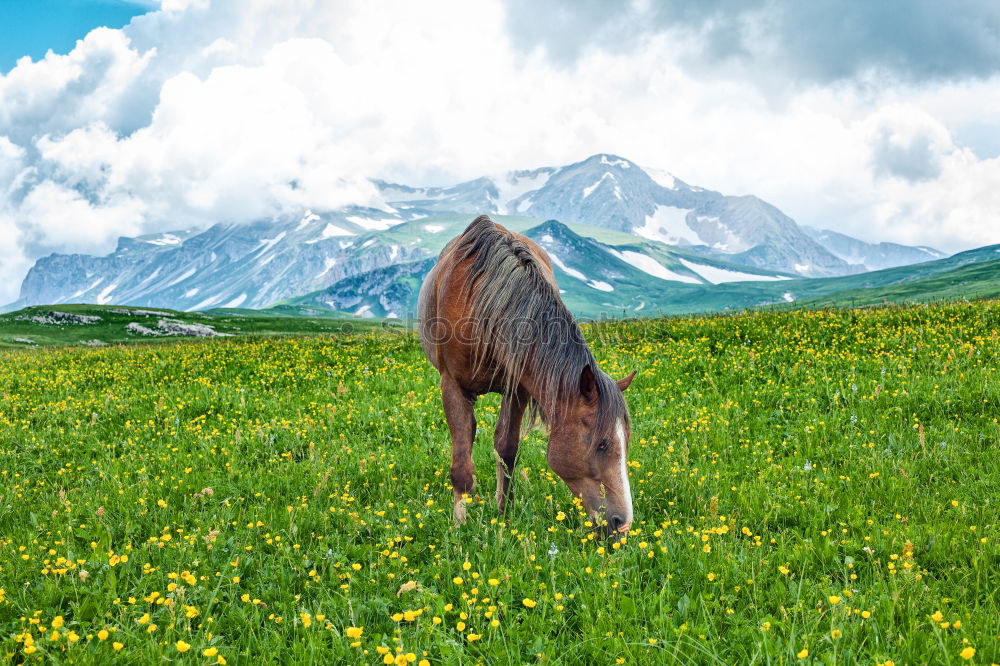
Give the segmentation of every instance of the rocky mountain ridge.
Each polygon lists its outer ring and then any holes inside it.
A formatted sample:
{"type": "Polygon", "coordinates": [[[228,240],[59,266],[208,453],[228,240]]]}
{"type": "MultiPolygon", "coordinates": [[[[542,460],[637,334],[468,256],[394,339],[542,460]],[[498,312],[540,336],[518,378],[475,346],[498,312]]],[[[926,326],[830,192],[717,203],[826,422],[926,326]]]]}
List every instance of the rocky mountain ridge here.
{"type": "MultiPolygon", "coordinates": [[[[448,187],[417,187],[374,180],[382,199],[373,206],[296,214],[244,224],[219,223],[202,230],[187,230],[120,239],[115,251],[103,257],[77,254],[54,254],[38,260],[23,281],[19,300],[7,307],[75,302],[161,307],[188,310],[219,308],[260,308],[330,289],[344,295],[359,289],[358,276],[381,275],[382,287],[367,285],[351,308],[345,295],[336,299],[337,307],[363,315],[389,315],[414,292],[418,272],[411,268],[434,258],[447,239],[458,233],[476,215],[487,212],[524,231],[556,219],[577,236],[597,240],[604,249],[589,258],[613,267],[626,255],[642,267],[623,262],[654,280],[641,288],[664,291],[680,284],[709,284],[708,273],[726,282],[845,275],[940,255],[931,249],[867,243],[833,232],[819,232],[801,227],[775,207],[753,196],[730,196],[688,184],[666,172],[643,168],[622,157],[600,154],[563,167],[545,167],[480,178],[448,187]],[[372,303],[367,301],[371,288],[387,290],[372,303]]],[[[633,288],[625,271],[589,279],[624,294],[633,288]]],[[[600,304],[609,300],[592,286],[580,293],[581,304],[600,304]]],[[[554,251],[568,268],[580,258],[558,249],[554,251]]],[[[568,279],[575,280],[574,273],[559,269],[568,279]]]]}

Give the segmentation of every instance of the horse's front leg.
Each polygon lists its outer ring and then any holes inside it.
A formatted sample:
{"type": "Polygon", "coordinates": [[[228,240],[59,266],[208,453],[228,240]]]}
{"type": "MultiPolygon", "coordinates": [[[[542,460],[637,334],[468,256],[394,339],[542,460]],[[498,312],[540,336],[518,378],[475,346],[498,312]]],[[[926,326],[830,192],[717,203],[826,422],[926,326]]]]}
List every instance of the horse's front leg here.
{"type": "Polygon", "coordinates": [[[456,524],[463,524],[466,519],[466,501],[465,496],[471,494],[474,483],[474,472],[472,456],[472,449],[476,428],[474,410],[475,396],[468,393],[448,374],[442,373],[441,380],[442,402],[452,441],[452,453],[451,476],[454,498],[453,516],[456,524]]]}
{"type": "Polygon", "coordinates": [[[520,431],[524,412],[528,399],[527,393],[519,387],[513,395],[504,395],[495,432],[494,444],[497,457],[497,482],[496,499],[499,512],[505,514],[506,506],[512,495],[511,486],[517,454],[519,449],[520,431]]]}

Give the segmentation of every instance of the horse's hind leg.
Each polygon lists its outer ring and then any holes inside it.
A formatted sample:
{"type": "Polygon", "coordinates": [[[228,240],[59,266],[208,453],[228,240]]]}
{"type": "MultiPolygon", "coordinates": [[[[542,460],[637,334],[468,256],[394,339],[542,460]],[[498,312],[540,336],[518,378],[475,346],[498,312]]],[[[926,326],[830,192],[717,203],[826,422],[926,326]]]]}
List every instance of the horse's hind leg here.
{"type": "Polygon", "coordinates": [[[494,445],[497,456],[497,484],[496,497],[498,509],[501,514],[505,513],[506,506],[512,495],[511,486],[514,468],[519,447],[520,431],[521,424],[528,397],[526,392],[519,388],[514,395],[505,395],[502,400],[501,408],[495,431],[494,445]]]}
{"type": "Polygon", "coordinates": [[[452,453],[451,476],[454,498],[454,521],[459,524],[464,523],[466,518],[466,501],[464,496],[472,492],[474,481],[474,471],[472,457],[472,447],[475,435],[476,425],[473,406],[477,397],[469,394],[447,373],[442,373],[441,378],[442,401],[452,440],[452,453]]]}

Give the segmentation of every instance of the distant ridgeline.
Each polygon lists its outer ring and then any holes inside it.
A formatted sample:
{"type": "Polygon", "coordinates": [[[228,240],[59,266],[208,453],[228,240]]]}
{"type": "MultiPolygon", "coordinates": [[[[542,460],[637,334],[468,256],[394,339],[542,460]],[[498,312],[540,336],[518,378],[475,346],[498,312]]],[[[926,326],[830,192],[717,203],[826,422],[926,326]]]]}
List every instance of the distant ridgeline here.
{"type": "MultiPolygon", "coordinates": [[[[405,317],[413,313],[419,285],[444,243],[463,229],[477,214],[488,213],[501,224],[532,237],[551,255],[564,300],[578,316],[626,316],[733,309],[803,301],[857,302],[879,293],[878,298],[931,298],[953,279],[943,276],[964,266],[1000,259],[992,247],[947,257],[932,248],[868,243],[831,231],[801,227],[775,207],[754,196],[729,196],[688,184],[667,173],[643,168],[621,157],[599,154],[575,164],[484,177],[449,187],[416,187],[375,181],[383,201],[376,207],[350,207],[321,213],[309,211],[290,217],[120,239],[116,251],[104,257],[54,254],[37,261],[22,283],[20,298],[6,310],[37,304],[88,303],[195,310],[218,308],[264,308],[280,304],[342,312],[362,317],[405,317]]],[[[978,272],[955,277],[969,288],[960,297],[990,290],[978,272]]]]}

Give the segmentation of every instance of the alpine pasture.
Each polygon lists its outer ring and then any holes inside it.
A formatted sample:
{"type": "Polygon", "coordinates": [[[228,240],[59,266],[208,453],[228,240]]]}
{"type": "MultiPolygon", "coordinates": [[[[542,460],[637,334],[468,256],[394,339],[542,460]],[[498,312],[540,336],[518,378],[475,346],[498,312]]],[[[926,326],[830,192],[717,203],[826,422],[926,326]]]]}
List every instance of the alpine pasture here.
{"type": "Polygon", "coordinates": [[[398,664],[587,663],[988,663],[1000,661],[1000,561],[998,545],[1000,301],[925,307],[771,313],[596,323],[584,327],[591,349],[613,378],[639,371],[626,396],[634,419],[629,461],[636,519],[627,537],[608,541],[597,535],[566,487],[545,465],[544,432],[532,431],[522,447],[510,513],[500,520],[493,499],[496,477],[491,437],[499,396],[479,401],[475,491],[464,527],[452,526],[449,442],[436,379],[412,331],[393,330],[319,336],[227,338],[169,344],[4,351],[0,360],[0,660],[18,663],[394,663],[398,664]]]}

